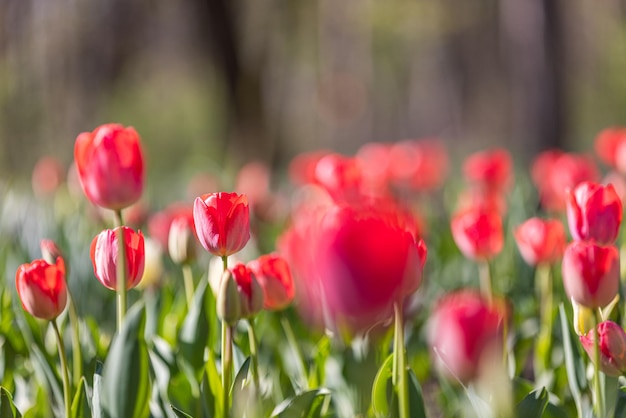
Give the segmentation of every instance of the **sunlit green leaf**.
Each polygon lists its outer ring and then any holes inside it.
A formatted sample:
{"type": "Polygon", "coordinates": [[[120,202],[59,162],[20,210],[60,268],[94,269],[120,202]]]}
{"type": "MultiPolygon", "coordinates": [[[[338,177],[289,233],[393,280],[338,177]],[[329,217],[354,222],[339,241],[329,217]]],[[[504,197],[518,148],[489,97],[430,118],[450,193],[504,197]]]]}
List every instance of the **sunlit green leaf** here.
{"type": "Polygon", "coordinates": [[[88,401],[88,395],[86,391],[86,381],[84,377],[82,377],[79,382],[77,386],[75,394],[71,406],[71,412],[72,418],[91,418],[92,416],[88,401]]]}

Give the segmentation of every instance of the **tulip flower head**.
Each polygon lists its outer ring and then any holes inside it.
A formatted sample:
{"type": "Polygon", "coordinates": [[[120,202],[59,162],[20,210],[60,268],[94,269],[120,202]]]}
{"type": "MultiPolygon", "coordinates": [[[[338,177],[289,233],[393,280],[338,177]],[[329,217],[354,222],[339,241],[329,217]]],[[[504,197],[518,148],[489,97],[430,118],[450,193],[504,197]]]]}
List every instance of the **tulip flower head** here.
{"type": "Polygon", "coordinates": [[[536,217],[527,220],[515,230],[514,234],[516,243],[523,258],[529,265],[534,266],[541,264],[552,264],[557,262],[562,258],[566,244],[566,237],[565,230],[561,222],[557,220],[544,220],[536,217]]]}
{"type": "Polygon", "coordinates": [[[465,257],[475,260],[488,260],[492,258],[502,250],[504,242],[503,234],[502,221],[500,215],[496,212],[492,210],[485,210],[478,208],[469,208],[458,213],[451,219],[451,228],[453,237],[456,244],[465,257]]]}
{"type": "Polygon", "coordinates": [[[168,236],[168,247],[169,255],[175,263],[182,264],[188,264],[192,262],[196,259],[197,253],[196,249],[197,243],[197,238],[195,234],[195,229],[193,219],[186,216],[180,216],[172,220],[168,236]]]}
{"type": "MultiPolygon", "coordinates": [[[[606,374],[610,376],[620,376],[626,374],[626,333],[617,323],[610,321],[605,321],[598,324],[597,329],[600,354],[600,369],[606,374]]],[[[594,332],[589,332],[588,334],[580,337],[581,344],[593,362],[594,360],[594,332]]]]}
{"type": "Polygon", "coordinates": [[[55,264],[50,264],[43,259],[24,264],[17,269],[15,283],[20,300],[25,311],[38,318],[48,320],[53,320],[64,310],[67,302],[67,288],[65,274],[65,265],[62,258],[58,257],[55,264]]]}
{"type": "Polygon", "coordinates": [[[591,182],[582,182],[575,189],[567,191],[567,215],[570,232],[575,240],[592,240],[602,244],[609,244],[614,242],[617,237],[622,218],[622,203],[614,188],[611,184],[605,186],[591,182]]]}
{"type": "Polygon", "coordinates": [[[223,273],[217,297],[217,313],[221,319],[232,325],[240,319],[254,317],[264,306],[263,292],[253,272],[245,264],[237,264],[223,273]]]}
{"type": "Polygon", "coordinates": [[[134,288],[141,280],[143,275],[145,264],[145,248],[144,237],[140,230],[138,233],[130,228],[124,226],[118,227],[113,230],[105,230],[95,237],[91,245],[90,254],[96,277],[106,288],[116,291],[117,277],[118,249],[118,232],[121,227],[124,240],[126,260],[126,276],[127,278],[126,289],[134,288]]]}
{"type": "Polygon", "coordinates": [[[614,168],[621,173],[626,173],[626,127],[612,127],[603,130],[598,134],[595,140],[595,147],[596,153],[603,162],[609,166],[614,168]]]}
{"type": "Polygon", "coordinates": [[[144,164],[139,135],[132,127],[124,127],[118,124],[106,124],[98,127],[92,132],[81,133],[76,139],[74,151],[74,155],[81,185],[88,199],[97,206],[114,210],[120,210],[129,206],[138,200],[141,196],[144,184],[144,164]]]}
{"type": "Polygon", "coordinates": [[[466,159],[463,168],[464,175],[471,183],[480,185],[486,189],[504,191],[509,188],[512,183],[513,177],[511,156],[507,150],[499,148],[496,149],[478,152],[471,155],[466,159]]]}
{"type": "Polygon", "coordinates": [[[593,242],[579,241],[574,241],[567,246],[562,260],[562,276],[566,295],[582,306],[593,309],[606,307],[618,293],[620,266],[618,249],[614,246],[602,246],[593,242]]]}
{"type": "Polygon", "coordinates": [[[503,326],[507,316],[504,302],[496,300],[491,305],[477,291],[463,290],[448,295],[439,301],[430,317],[428,337],[436,366],[444,374],[455,378],[462,382],[468,382],[478,377],[486,355],[493,354],[494,349],[501,352],[497,347],[501,347],[503,326]]]}
{"type": "Polygon", "coordinates": [[[249,263],[248,266],[254,273],[264,293],[264,308],[270,310],[281,310],[288,306],[294,298],[295,294],[295,289],[289,266],[285,259],[275,254],[264,255],[249,263]]]}
{"type": "Polygon", "coordinates": [[[229,193],[222,192],[203,195],[195,199],[193,213],[197,237],[204,248],[210,253],[220,257],[232,255],[244,248],[250,237],[250,230],[249,207],[247,197],[236,193],[229,193]]]}

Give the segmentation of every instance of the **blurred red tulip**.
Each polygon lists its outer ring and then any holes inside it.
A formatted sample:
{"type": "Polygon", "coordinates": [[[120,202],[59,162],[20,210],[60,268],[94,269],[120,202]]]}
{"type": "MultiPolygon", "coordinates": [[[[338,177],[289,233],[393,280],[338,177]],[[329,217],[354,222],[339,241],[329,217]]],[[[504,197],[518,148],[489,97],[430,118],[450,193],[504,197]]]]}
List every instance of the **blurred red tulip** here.
{"type": "Polygon", "coordinates": [[[289,177],[293,184],[297,185],[314,184],[315,182],[315,173],[317,164],[321,158],[331,153],[330,151],[324,150],[319,150],[315,151],[307,152],[298,155],[291,160],[289,167],[289,177]]]}
{"type": "Polygon", "coordinates": [[[589,156],[562,152],[558,150],[550,150],[539,154],[533,163],[531,170],[531,174],[533,181],[539,192],[541,204],[544,209],[554,212],[560,212],[566,209],[566,194],[567,190],[575,187],[580,183],[584,181],[590,181],[597,182],[601,178],[595,164],[589,156]]]}
{"type": "Polygon", "coordinates": [[[35,196],[45,197],[54,193],[61,185],[65,179],[65,168],[55,157],[47,156],[40,159],[35,166],[32,173],[32,185],[35,196]]]}
{"type": "Polygon", "coordinates": [[[494,360],[488,356],[501,353],[502,341],[502,334],[504,323],[507,319],[506,308],[504,301],[496,300],[490,305],[479,293],[469,290],[462,290],[444,296],[437,304],[431,315],[428,326],[428,338],[436,367],[441,372],[462,382],[468,382],[478,377],[485,362],[494,360]]]}
{"type": "Polygon", "coordinates": [[[567,215],[570,232],[575,240],[592,240],[602,244],[609,244],[614,242],[618,235],[622,217],[622,203],[614,188],[611,184],[606,186],[590,182],[582,182],[574,189],[568,190],[566,195],[567,215]]]}
{"type": "Polygon", "coordinates": [[[475,260],[488,260],[492,258],[502,250],[504,242],[502,222],[500,215],[493,210],[489,211],[473,208],[462,211],[454,215],[451,221],[451,227],[453,238],[457,246],[466,257],[475,260]]]}
{"type": "Polygon", "coordinates": [[[394,185],[420,191],[428,191],[440,188],[446,177],[448,170],[449,160],[447,151],[443,143],[437,139],[418,139],[397,142],[390,148],[389,165],[389,176],[394,185]]]}
{"type": "Polygon", "coordinates": [[[375,196],[384,196],[388,195],[389,189],[389,171],[392,160],[390,155],[391,145],[387,143],[371,142],[365,144],[359,148],[355,157],[359,164],[362,175],[363,187],[366,193],[375,196]]]}
{"type": "Polygon", "coordinates": [[[235,193],[220,192],[203,195],[197,198],[194,203],[193,213],[197,237],[204,248],[209,252],[220,257],[232,255],[244,248],[250,237],[250,225],[248,201],[246,196],[235,193]]]}
{"type": "Polygon", "coordinates": [[[500,148],[488,150],[474,153],[467,158],[463,165],[463,172],[465,177],[470,183],[479,185],[486,189],[505,191],[512,185],[513,176],[512,165],[513,165],[511,157],[508,151],[500,148]]]}
{"type": "Polygon", "coordinates": [[[250,206],[253,207],[263,204],[270,196],[270,171],[267,165],[261,162],[255,161],[244,165],[238,172],[235,189],[237,193],[246,195],[250,206]]]}
{"type": "MultiPolygon", "coordinates": [[[[169,244],[169,235],[172,222],[178,218],[186,218],[193,226],[193,206],[182,202],[173,202],[164,209],[156,213],[149,217],[147,225],[149,236],[155,240],[160,245],[162,249],[167,249],[169,244]]],[[[195,233],[195,226],[194,228],[194,235],[195,233]]]]}
{"type": "Polygon", "coordinates": [[[198,241],[196,236],[193,218],[183,215],[172,220],[169,233],[168,242],[168,251],[171,259],[178,264],[190,264],[196,259],[197,255],[196,246],[198,241]]]}
{"type": "Polygon", "coordinates": [[[40,248],[42,255],[43,259],[50,264],[55,264],[58,257],[62,258],[65,265],[65,257],[62,251],[54,241],[50,239],[42,239],[40,242],[40,248]]]}
{"type": "Polygon", "coordinates": [[[552,264],[558,262],[562,258],[566,244],[566,235],[564,227],[560,221],[554,219],[546,220],[535,217],[526,221],[515,230],[514,234],[517,245],[523,258],[529,265],[534,266],[541,264],[552,264]]]}
{"type": "MultiPolygon", "coordinates": [[[[611,321],[605,321],[597,325],[600,356],[600,369],[606,374],[610,376],[620,376],[626,374],[626,333],[619,325],[611,321]]],[[[594,363],[594,332],[589,332],[586,336],[580,336],[581,344],[589,356],[594,363]]]]}
{"type": "Polygon", "coordinates": [[[423,240],[415,236],[412,220],[390,205],[372,203],[360,206],[336,206],[326,213],[321,222],[319,232],[315,246],[314,267],[320,283],[324,301],[316,307],[325,306],[330,317],[338,329],[364,330],[390,317],[394,303],[401,301],[415,291],[421,283],[423,266],[426,259],[427,250],[423,240]]]}
{"type": "Polygon", "coordinates": [[[145,263],[145,253],[144,238],[141,232],[136,232],[130,228],[123,226],[112,230],[108,229],[103,231],[95,237],[91,244],[90,253],[95,275],[102,284],[109,289],[116,290],[117,280],[118,246],[118,231],[122,227],[125,248],[126,262],[126,276],[127,280],[126,287],[128,289],[134,288],[141,280],[144,271],[145,263]]]}
{"type": "Polygon", "coordinates": [[[24,310],[36,317],[41,319],[52,320],[56,318],[65,308],[67,301],[67,291],[65,265],[62,258],[58,257],[55,264],[50,264],[43,259],[24,264],[17,269],[15,281],[18,294],[24,310]]]}
{"type": "Polygon", "coordinates": [[[363,179],[360,163],[356,158],[343,156],[339,154],[330,154],[321,158],[318,162],[315,169],[315,180],[318,185],[322,187],[337,201],[353,200],[360,196],[363,179]]]}
{"type": "Polygon", "coordinates": [[[626,173],[626,127],[612,127],[603,130],[595,137],[595,149],[597,154],[602,161],[609,166],[616,169],[622,173],[626,173]]]}
{"type": "Polygon", "coordinates": [[[618,293],[620,268],[619,252],[615,246],[601,246],[593,242],[575,241],[568,245],[565,251],[562,263],[562,276],[566,295],[582,306],[593,309],[602,308],[609,304],[618,293]]]}
{"type": "Polygon", "coordinates": [[[502,215],[506,214],[508,208],[507,207],[506,198],[501,191],[474,186],[471,186],[460,193],[457,205],[457,211],[472,210],[477,210],[498,213],[502,215]]]}
{"type": "Polygon", "coordinates": [[[263,290],[264,296],[264,308],[270,310],[281,310],[288,306],[294,298],[295,294],[295,289],[293,280],[288,263],[285,259],[276,254],[264,255],[249,263],[248,266],[256,276],[258,282],[263,290]]]}
{"type": "Polygon", "coordinates": [[[81,185],[88,199],[97,206],[114,210],[120,210],[131,205],[141,197],[144,184],[144,164],[139,135],[132,127],[125,128],[118,124],[106,124],[98,127],[92,132],[81,133],[76,139],[74,151],[74,155],[81,185]]]}

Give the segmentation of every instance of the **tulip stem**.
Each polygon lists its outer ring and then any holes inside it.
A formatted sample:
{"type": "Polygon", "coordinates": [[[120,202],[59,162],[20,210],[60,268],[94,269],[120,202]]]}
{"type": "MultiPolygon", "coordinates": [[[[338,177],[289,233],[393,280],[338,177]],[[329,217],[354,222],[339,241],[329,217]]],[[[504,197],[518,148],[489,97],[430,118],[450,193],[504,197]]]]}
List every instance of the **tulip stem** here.
{"type": "Polygon", "coordinates": [[[536,356],[535,357],[535,372],[537,376],[550,368],[550,356],[552,344],[552,326],[553,296],[553,287],[551,266],[548,264],[541,264],[537,266],[535,273],[535,285],[539,302],[540,325],[539,334],[535,347],[536,356]]]}
{"type": "Polygon", "coordinates": [[[229,418],[230,402],[230,392],[232,368],[232,339],[233,329],[224,321],[222,321],[222,366],[223,406],[223,418],[229,418]]]}
{"type": "Polygon", "coordinates": [[[126,311],[127,301],[126,287],[127,283],[127,279],[126,274],[127,270],[126,249],[124,239],[123,220],[121,210],[116,210],[115,215],[117,231],[118,255],[118,262],[116,266],[116,281],[117,303],[117,329],[119,334],[121,329],[126,311]]]}
{"type": "Polygon", "coordinates": [[[188,310],[190,309],[193,301],[194,291],[194,287],[192,271],[190,264],[184,263],[182,267],[183,278],[188,310]]]}
{"type": "Polygon", "coordinates": [[[604,403],[604,395],[601,381],[600,360],[599,337],[598,326],[601,321],[599,311],[596,310],[594,317],[593,331],[594,353],[594,390],[596,418],[605,418],[604,403]]]}
{"type": "Polygon", "coordinates": [[[481,292],[487,301],[490,307],[493,301],[493,294],[491,280],[491,275],[489,262],[485,260],[486,261],[479,261],[478,263],[480,286],[481,292]]]}
{"type": "Polygon", "coordinates": [[[394,372],[396,376],[395,380],[396,390],[398,394],[399,408],[399,414],[400,418],[409,418],[410,414],[409,403],[406,367],[406,362],[404,342],[404,324],[402,300],[394,304],[395,321],[394,338],[394,363],[395,365],[394,372]]]}
{"type": "Polygon", "coordinates": [[[294,353],[297,357],[301,375],[305,385],[305,388],[308,388],[309,382],[309,378],[307,370],[307,365],[305,361],[292,328],[289,321],[287,317],[283,315],[281,315],[280,321],[288,341],[292,348],[294,353]]]}
{"type": "Polygon", "coordinates": [[[71,405],[70,382],[68,370],[67,365],[67,360],[66,356],[65,349],[62,338],[55,320],[50,321],[56,336],[62,372],[63,387],[65,408],[65,416],[70,418],[71,410],[71,405]]]}
{"type": "Polygon", "coordinates": [[[259,391],[260,389],[259,383],[260,379],[258,367],[258,355],[257,340],[255,332],[252,318],[247,321],[248,323],[248,333],[250,349],[252,368],[253,379],[256,391],[259,391]]]}
{"type": "Polygon", "coordinates": [[[82,376],[82,358],[79,331],[79,321],[74,302],[68,288],[69,309],[68,310],[69,318],[72,331],[72,344],[73,372],[73,378],[74,384],[77,384],[82,376]]]}

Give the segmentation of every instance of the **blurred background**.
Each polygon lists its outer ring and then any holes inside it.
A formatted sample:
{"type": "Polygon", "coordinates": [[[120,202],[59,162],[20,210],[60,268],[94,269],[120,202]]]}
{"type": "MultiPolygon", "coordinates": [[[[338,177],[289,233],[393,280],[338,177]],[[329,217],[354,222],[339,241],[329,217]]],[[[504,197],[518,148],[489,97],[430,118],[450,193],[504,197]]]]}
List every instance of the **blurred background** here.
{"type": "Polygon", "coordinates": [[[440,137],[456,152],[467,152],[494,145],[506,146],[522,165],[538,151],[556,146],[569,150],[591,150],[591,140],[601,128],[626,122],[626,1],[540,0],[396,0],[292,1],[170,0],[0,0],[0,177],[12,181],[29,178],[37,159],[50,154],[69,166],[73,158],[73,144],[77,134],[110,121],[134,126],[143,138],[150,182],[168,186],[173,176],[188,180],[197,171],[234,169],[255,158],[280,171],[300,151],[324,148],[351,154],[368,141],[386,142],[423,137],[440,137]]]}

